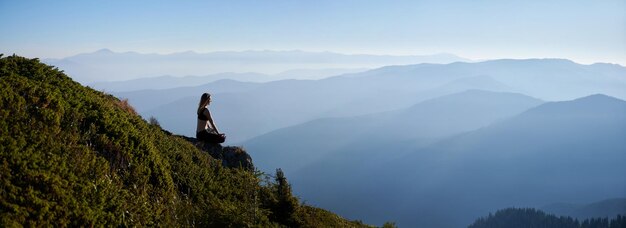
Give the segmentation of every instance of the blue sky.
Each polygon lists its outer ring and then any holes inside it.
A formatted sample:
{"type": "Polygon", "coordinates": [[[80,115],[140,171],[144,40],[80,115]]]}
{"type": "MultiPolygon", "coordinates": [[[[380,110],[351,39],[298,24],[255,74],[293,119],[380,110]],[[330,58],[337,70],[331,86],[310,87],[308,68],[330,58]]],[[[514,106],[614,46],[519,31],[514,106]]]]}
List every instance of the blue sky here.
{"type": "Polygon", "coordinates": [[[302,1],[85,1],[18,1],[0,0],[0,52],[41,58],[60,57],[107,48],[117,51],[135,51],[143,53],[168,53],[192,50],[196,52],[258,50],[283,50],[328,51],[344,53],[387,54],[397,55],[428,54],[446,52],[474,59],[515,58],[567,58],[581,63],[608,62],[626,65],[626,0],[581,1],[577,0],[531,1],[488,1],[484,0],[462,1],[334,1],[330,0],[302,1]]]}

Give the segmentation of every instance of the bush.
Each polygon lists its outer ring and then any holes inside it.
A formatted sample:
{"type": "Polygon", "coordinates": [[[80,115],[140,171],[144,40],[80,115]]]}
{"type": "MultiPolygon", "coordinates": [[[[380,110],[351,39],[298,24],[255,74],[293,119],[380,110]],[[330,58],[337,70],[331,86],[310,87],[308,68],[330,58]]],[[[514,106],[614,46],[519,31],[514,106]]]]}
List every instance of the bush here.
{"type": "Polygon", "coordinates": [[[160,127],[160,123],[158,122],[157,118],[156,118],[153,116],[152,115],[149,119],[149,124],[154,125],[160,127]]]}

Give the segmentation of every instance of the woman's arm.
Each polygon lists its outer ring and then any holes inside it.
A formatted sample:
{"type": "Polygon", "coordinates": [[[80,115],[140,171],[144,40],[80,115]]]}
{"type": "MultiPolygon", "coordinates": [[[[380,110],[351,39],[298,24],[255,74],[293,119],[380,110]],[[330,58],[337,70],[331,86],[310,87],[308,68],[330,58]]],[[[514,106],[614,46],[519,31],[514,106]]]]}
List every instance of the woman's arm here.
{"type": "Polygon", "coordinates": [[[217,133],[219,134],[219,131],[212,118],[210,111],[207,109],[205,109],[204,113],[208,118],[208,123],[210,123],[212,127],[216,132],[217,133]]]}

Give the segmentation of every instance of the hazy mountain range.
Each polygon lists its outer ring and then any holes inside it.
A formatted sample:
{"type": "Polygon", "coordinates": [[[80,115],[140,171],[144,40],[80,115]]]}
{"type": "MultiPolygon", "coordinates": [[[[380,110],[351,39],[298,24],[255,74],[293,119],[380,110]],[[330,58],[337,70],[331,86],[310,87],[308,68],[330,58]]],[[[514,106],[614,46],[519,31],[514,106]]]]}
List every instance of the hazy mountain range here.
{"type": "Polygon", "coordinates": [[[193,135],[195,120],[193,111],[202,92],[207,91],[214,95],[212,109],[220,127],[229,134],[229,142],[240,142],[274,130],[321,118],[354,116],[403,109],[425,100],[470,89],[505,92],[522,93],[545,101],[566,100],[598,93],[626,99],[626,70],[623,66],[604,64],[582,65],[566,60],[554,59],[531,59],[527,60],[498,60],[475,63],[423,64],[385,67],[360,73],[348,74],[317,80],[283,80],[264,83],[225,83],[233,86],[218,86],[221,82],[215,82],[193,87],[163,90],[149,90],[126,92],[113,92],[115,96],[127,98],[145,116],[156,116],[165,127],[179,134],[193,135]],[[227,129],[239,129],[229,133],[227,129]]]}
{"type": "MultiPolygon", "coordinates": [[[[236,52],[232,51],[201,53],[191,51],[169,54],[143,54],[135,52],[116,52],[106,49],[102,49],[91,53],[85,53],[60,59],[44,59],[45,62],[63,69],[77,81],[84,84],[107,81],[120,81],[167,75],[179,76],[217,74],[226,72],[243,73],[253,72],[257,73],[277,75],[275,79],[283,79],[288,76],[307,77],[311,79],[329,76],[337,69],[352,71],[367,68],[374,68],[389,65],[425,63],[448,63],[469,60],[450,54],[421,55],[405,56],[373,55],[351,55],[327,52],[281,51],[248,51],[236,52]],[[309,72],[313,70],[319,72],[309,72]]],[[[264,80],[254,78],[255,82],[264,80]]]]}
{"type": "Polygon", "coordinates": [[[513,116],[542,103],[540,100],[519,94],[491,92],[474,90],[440,97],[422,102],[405,109],[382,113],[351,117],[319,119],[302,124],[281,129],[272,132],[246,141],[243,145],[257,153],[255,162],[270,171],[275,167],[280,167],[289,172],[296,173],[302,168],[328,156],[350,153],[364,157],[359,161],[361,167],[370,167],[377,162],[394,157],[409,149],[415,149],[446,137],[456,134],[477,129],[513,116]]]}
{"type": "MultiPolygon", "coordinates": [[[[293,183],[294,189],[311,204],[324,206],[348,217],[359,216],[365,217],[374,222],[393,215],[399,225],[415,227],[457,227],[466,225],[478,216],[503,207],[516,206],[538,207],[555,202],[589,202],[607,198],[624,197],[626,193],[626,169],[623,165],[626,159],[626,102],[621,100],[602,95],[595,95],[571,101],[545,103],[502,121],[497,121],[486,127],[448,137],[423,145],[414,145],[419,139],[374,147],[376,138],[353,142],[353,149],[348,146],[309,161],[310,154],[300,155],[300,150],[294,149],[289,157],[297,157],[300,164],[309,162],[308,167],[294,171],[293,183]]],[[[280,139],[263,138],[274,143],[279,141],[295,145],[298,131],[284,133],[280,139]],[[297,135],[288,137],[289,133],[297,135]]],[[[270,160],[283,159],[280,155],[263,159],[270,160]]],[[[263,150],[255,155],[260,158],[263,153],[274,154],[263,150]]],[[[302,126],[315,130],[314,126],[302,126]]],[[[297,139],[307,141],[313,138],[297,139]]]]}
{"type": "Polygon", "coordinates": [[[221,73],[202,76],[185,76],[181,77],[169,76],[165,76],[142,78],[122,81],[100,82],[88,84],[93,88],[110,92],[125,92],[141,90],[150,90],[167,89],[183,87],[192,87],[206,84],[212,82],[222,80],[233,80],[243,82],[265,82],[289,79],[321,79],[326,77],[365,71],[368,69],[363,68],[361,69],[302,69],[286,71],[278,74],[270,75],[255,73],[221,73]]]}
{"type": "MultiPolygon", "coordinates": [[[[210,108],[220,129],[228,135],[227,144],[243,144],[249,150],[260,170],[268,172],[280,167],[289,172],[294,192],[309,204],[331,209],[346,217],[377,225],[392,218],[402,227],[461,227],[471,223],[475,218],[505,207],[540,207],[560,202],[579,204],[626,196],[625,162],[626,152],[626,67],[604,63],[584,65],[561,59],[504,59],[472,63],[422,64],[388,66],[362,72],[350,73],[314,80],[283,80],[264,82],[254,81],[218,80],[203,84],[200,77],[155,78],[154,86],[171,85],[160,89],[125,90],[138,85],[151,83],[149,79],[127,81],[128,87],[110,93],[118,97],[125,98],[145,117],[155,116],[164,128],[179,134],[194,135],[199,95],[208,91],[214,96],[210,108]]],[[[262,74],[233,74],[228,76],[256,77],[262,74]]]]}

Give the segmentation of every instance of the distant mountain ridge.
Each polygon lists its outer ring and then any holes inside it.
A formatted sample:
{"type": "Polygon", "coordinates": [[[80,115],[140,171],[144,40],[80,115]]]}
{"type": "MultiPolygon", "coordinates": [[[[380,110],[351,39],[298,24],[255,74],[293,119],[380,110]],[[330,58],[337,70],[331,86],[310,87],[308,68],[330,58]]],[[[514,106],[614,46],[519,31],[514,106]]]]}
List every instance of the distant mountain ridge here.
{"type": "Polygon", "coordinates": [[[178,87],[174,88],[157,90],[153,89],[142,90],[123,92],[112,92],[115,96],[123,98],[129,98],[130,103],[139,110],[141,114],[146,114],[145,110],[150,110],[169,103],[176,102],[182,98],[196,99],[204,93],[208,92],[213,95],[226,93],[225,94],[246,92],[263,86],[261,83],[245,82],[238,81],[227,79],[223,79],[208,83],[191,86],[178,87]]]}
{"type": "Polygon", "coordinates": [[[519,94],[503,93],[475,90],[470,90],[427,100],[405,109],[381,113],[351,117],[321,119],[277,130],[254,138],[243,143],[246,148],[250,148],[258,154],[257,162],[265,167],[280,167],[291,172],[296,173],[299,169],[317,161],[314,157],[322,158],[326,156],[334,157],[338,154],[352,153],[356,156],[364,156],[363,162],[382,161],[375,152],[369,152],[373,148],[386,148],[385,156],[399,153],[401,149],[393,146],[403,143],[411,142],[413,149],[438,139],[463,132],[477,129],[518,114],[542,103],[540,100],[519,94]]]}
{"type": "Polygon", "coordinates": [[[401,226],[422,227],[457,227],[467,225],[477,217],[500,208],[515,206],[539,207],[554,202],[592,201],[596,199],[623,196],[626,191],[625,167],[626,157],[626,101],[603,95],[592,95],[569,101],[544,103],[514,116],[482,128],[448,137],[388,159],[375,158],[363,168],[357,165],[371,156],[392,156],[400,148],[412,148],[407,146],[393,145],[376,147],[369,150],[365,147],[356,149],[352,152],[330,154],[318,162],[294,174],[293,181],[303,198],[314,204],[330,208],[347,217],[366,215],[373,222],[393,214],[398,216],[395,221],[401,226]],[[347,206],[343,204],[346,197],[351,202],[360,202],[359,206],[347,206]],[[333,195],[323,194],[334,188],[333,195]],[[455,218],[448,217],[449,213],[456,214],[455,218]],[[387,194],[389,189],[394,189],[393,194],[387,194]],[[388,209],[388,205],[394,205],[394,209],[388,209]],[[387,208],[381,211],[371,208],[387,208]]]}
{"type": "Polygon", "coordinates": [[[240,73],[251,72],[266,74],[274,74],[297,69],[325,69],[340,68],[344,69],[367,68],[373,68],[387,65],[410,64],[429,62],[434,63],[446,63],[469,60],[449,54],[424,55],[404,56],[376,55],[365,55],[361,54],[353,55],[325,52],[285,51],[228,51],[201,53],[191,51],[168,54],[143,54],[135,52],[114,52],[108,49],[104,49],[90,53],[84,53],[60,59],[43,59],[46,63],[60,67],[73,76],[76,81],[85,84],[94,82],[127,80],[164,75],[173,75],[177,76],[190,75],[203,75],[230,72],[240,73]]]}
{"type": "Polygon", "coordinates": [[[267,75],[255,73],[220,73],[216,74],[203,76],[189,76],[177,77],[168,75],[155,77],[133,79],[131,80],[107,82],[98,82],[87,85],[95,89],[110,92],[131,92],[145,90],[160,90],[177,88],[198,86],[221,80],[231,80],[245,82],[256,82],[269,80],[269,76],[267,75]]]}
{"type": "Polygon", "coordinates": [[[150,90],[171,89],[181,87],[186,87],[197,86],[221,80],[232,80],[244,82],[256,82],[256,83],[290,79],[310,80],[319,79],[345,74],[361,72],[368,70],[364,68],[348,69],[295,69],[276,74],[271,75],[255,73],[222,73],[200,76],[189,76],[177,77],[168,75],[164,76],[142,78],[120,81],[98,82],[87,84],[95,89],[113,92],[131,92],[141,90],[150,90]]]}

